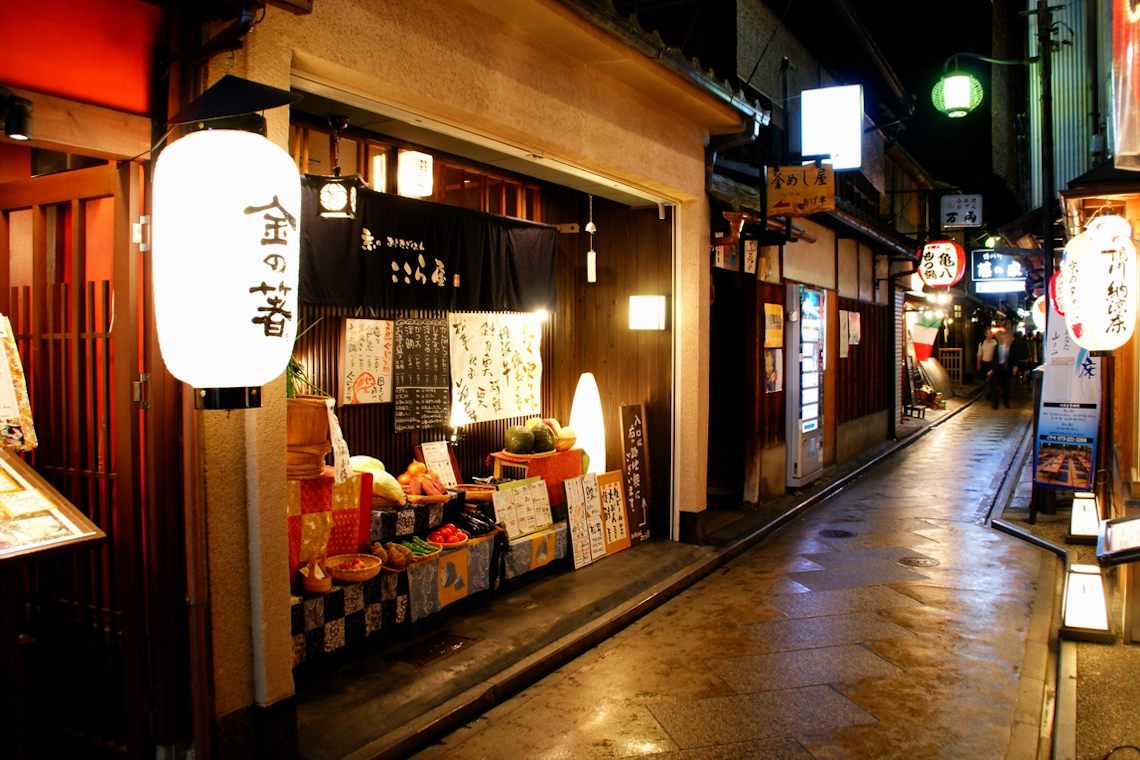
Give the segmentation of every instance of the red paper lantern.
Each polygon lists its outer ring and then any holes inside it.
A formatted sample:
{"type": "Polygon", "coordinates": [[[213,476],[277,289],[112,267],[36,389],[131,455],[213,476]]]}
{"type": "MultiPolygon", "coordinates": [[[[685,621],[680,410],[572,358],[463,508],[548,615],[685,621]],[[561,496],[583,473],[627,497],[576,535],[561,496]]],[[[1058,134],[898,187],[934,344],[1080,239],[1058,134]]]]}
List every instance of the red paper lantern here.
{"type": "Polygon", "coordinates": [[[948,288],[956,284],[962,279],[966,266],[965,250],[956,242],[948,240],[930,241],[922,247],[918,261],[918,273],[925,285],[935,288],[941,287],[948,288]]]}

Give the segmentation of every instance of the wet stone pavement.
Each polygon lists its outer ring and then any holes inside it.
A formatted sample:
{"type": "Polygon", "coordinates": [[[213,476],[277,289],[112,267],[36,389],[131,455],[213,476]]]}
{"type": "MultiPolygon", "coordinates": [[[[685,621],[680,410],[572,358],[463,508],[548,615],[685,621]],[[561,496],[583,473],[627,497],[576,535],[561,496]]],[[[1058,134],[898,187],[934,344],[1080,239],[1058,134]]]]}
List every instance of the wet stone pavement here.
{"type": "Polygon", "coordinates": [[[1054,589],[1055,557],[984,523],[1032,417],[1027,406],[1006,410],[975,403],[686,591],[554,673],[418,754],[416,758],[571,758],[600,757],[729,758],[1029,758],[1037,756],[1048,653],[1048,608],[1054,589]]]}

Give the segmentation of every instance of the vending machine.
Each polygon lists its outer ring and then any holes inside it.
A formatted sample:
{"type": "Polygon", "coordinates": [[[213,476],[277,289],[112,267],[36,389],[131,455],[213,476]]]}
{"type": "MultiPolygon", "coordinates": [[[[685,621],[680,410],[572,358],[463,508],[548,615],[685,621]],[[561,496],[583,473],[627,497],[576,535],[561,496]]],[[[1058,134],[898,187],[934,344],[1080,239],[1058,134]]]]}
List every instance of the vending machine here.
{"type": "Polygon", "coordinates": [[[787,297],[790,311],[786,360],[785,386],[787,390],[787,484],[791,487],[807,484],[819,476],[823,468],[823,383],[825,334],[824,317],[825,297],[824,290],[798,284],[788,284],[787,297]]]}

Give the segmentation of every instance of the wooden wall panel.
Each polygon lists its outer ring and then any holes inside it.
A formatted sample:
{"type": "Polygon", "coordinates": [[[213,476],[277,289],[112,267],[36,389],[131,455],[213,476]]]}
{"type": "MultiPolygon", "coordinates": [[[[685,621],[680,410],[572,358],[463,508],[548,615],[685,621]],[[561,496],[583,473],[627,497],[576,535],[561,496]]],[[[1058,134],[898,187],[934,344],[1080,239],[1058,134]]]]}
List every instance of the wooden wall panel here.
{"type": "Polygon", "coordinates": [[[888,307],[847,298],[839,298],[839,309],[860,314],[861,328],[861,343],[848,346],[848,357],[840,358],[835,354],[838,367],[837,391],[838,423],[851,421],[890,407],[891,401],[892,378],[886,376],[886,366],[883,358],[890,350],[893,325],[892,311],[888,307]]]}

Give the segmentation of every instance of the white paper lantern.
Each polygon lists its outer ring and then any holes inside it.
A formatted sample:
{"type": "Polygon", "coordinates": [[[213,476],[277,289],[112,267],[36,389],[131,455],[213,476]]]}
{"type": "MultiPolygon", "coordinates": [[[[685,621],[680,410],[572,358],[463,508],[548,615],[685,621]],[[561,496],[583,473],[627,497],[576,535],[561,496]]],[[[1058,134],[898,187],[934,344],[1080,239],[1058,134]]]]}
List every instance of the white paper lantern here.
{"type": "Polygon", "coordinates": [[[153,275],[156,326],[163,358],[172,375],[198,389],[259,387],[280,375],[290,360],[296,329],[301,194],[298,170],[287,153],[257,133],[235,130],[196,131],[174,142],[161,153],[154,170],[153,275]]]}
{"type": "Polygon", "coordinates": [[[1034,302],[1031,309],[1032,321],[1035,328],[1039,332],[1044,332],[1046,328],[1046,321],[1047,301],[1044,295],[1037,298],[1034,302]]]}
{"type": "Polygon", "coordinates": [[[920,252],[917,268],[920,279],[929,287],[951,287],[960,281],[965,271],[965,251],[956,241],[940,240],[927,243],[920,252]]]}
{"type": "Polygon", "coordinates": [[[433,193],[433,157],[429,154],[417,151],[405,150],[399,152],[397,164],[397,191],[399,195],[407,197],[430,197],[433,193]]]}
{"type": "Polygon", "coordinates": [[[1137,316],[1136,294],[1137,282],[1136,251],[1131,239],[1131,225],[1120,216],[1103,216],[1092,220],[1084,232],[1071,239],[1065,248],[1066,263],[1062,283],[1066,291],[1065,318],[1070,335],[1077,344],[1090,351],[1105,352],[1114,350],[1129,340],[1134,330],[1137,316]]]}

